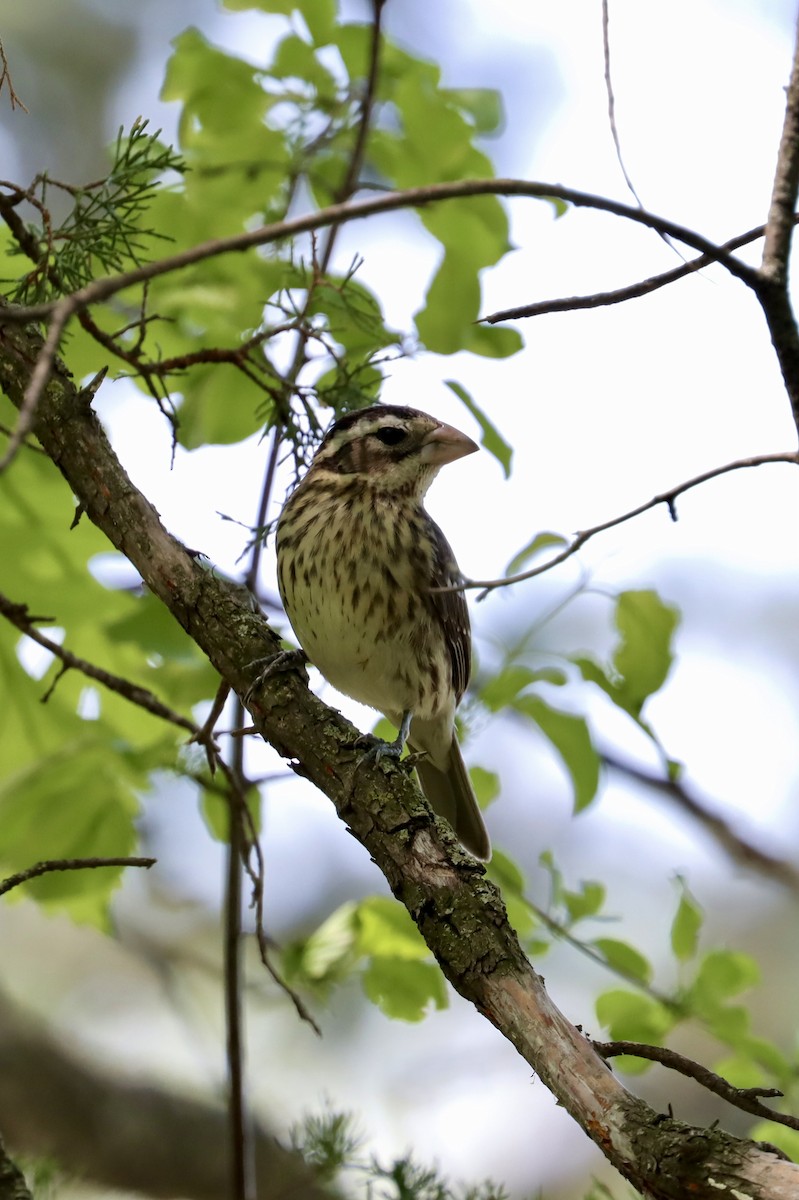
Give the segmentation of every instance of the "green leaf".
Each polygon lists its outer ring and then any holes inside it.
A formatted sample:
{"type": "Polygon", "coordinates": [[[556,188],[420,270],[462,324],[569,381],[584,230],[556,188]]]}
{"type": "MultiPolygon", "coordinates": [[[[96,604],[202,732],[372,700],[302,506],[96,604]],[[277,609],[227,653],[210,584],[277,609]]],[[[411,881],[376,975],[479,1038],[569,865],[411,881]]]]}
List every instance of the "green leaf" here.
{"type": "Polygon", "coordinates": [[[713,1066],[714,1071],[725,1079],[734,1087],[740,1089],[757,1088],[770,1086],[767,1076],[759,1065],[752,1061],[750,1057],[742,1055],[734,1055],[715,1062],[713,1066]]]}
{"type": "Polygon", "coordinates": [[[501,359],[513,356],[524,348],[524,341],[521,334],[516,329],[496,325],[492,326],[478,321],[464,332],[463,349],[483,357],[501,359]]]}
{"type": "Polygon", "coordinates": [[[712,1013],[727,1000],[760,982],[760,968],[751,956],[740,951],[726,950],[714,950],[705,955],[700,964],[698,972],[689,992],[692,1003],[703,1013],[712,1013]]]}
{"type": "Polygon", "coordinates": [[[763,1121],[756,1124],[749,1135],[753,1141],[770,1143],[779,1148],[794,1162],[799,1163],[799,1131],[790,1128],[777,1122],[763,1121]]]}
{"type": "Polygon", "coordinates": [[[405,907],[391,897],[373,896],[360,902],[356,907],[357,933],[355,947],[359,953],[368,956],[408,960],[427,959],[431,953],[405,907]]]}
{"type": "Polygon", "coordinates": [[[486,683],[479,694],[482,702],[491,712],[495,712],[511,704],[524,689],[539,678],[539,672],[522,664],[511,664],[503,669],[486,683]]]}
{"type": "Polygon", "coordinates": [[[486,870],[488,876],[502,891],[522,895],[524,890],[524,878],[517,864],[502,851],[495,849],[486,870]]]}
{"type": "Polygon", "coordinates": [[[191,449],[210,444],[228,444],[242,441],[263,427],[265,415],[261,406],[262,396],[249,379],[231,365],[210,363],[195,367],[183,386],[183,400],[179,409],[179,440],[184,447],[191,449]]]}
{"type": "Polygon", "coordinates": [[[477,134],[487,134],[496,132],[504,122],[503,100],[501,93],[494,89],[482,88],[460,88],[458,89],[442,89],[442,95],[450,100],[462,111],[466,112],[471,119],[477,134]]]}
{"type": "MultiPolygon", "coordinates": [[[[487,868],[487,876],[501,891],[511,925],[522,939],[528,939],[531,933],[539,924],[538,920],[524,897],[525,883],[522,873],[516,863],[501,851],[495,848],[487,868]]],[[[527,953],[533,952],[530,945],[526,944],[527,953]]],[[[537,952],[542,952],[540,945],[537,952]]],[[[549,948],[547,943],[544,948],[549,948]]]]}
{"type": "Polygon", "coordinates": [[[310,33],[317,45],[327,44],[331,37],[337,20],[336,0],[223,0],[223,6],[227,9],[233,11],[259,10],[269,14],[279,14],[289,16],[294,12],[299,12],[304,19],[310,33]]]}
{"type": "MultiPolygon", "coordinates": [[[[200,797],[200,812],[208,830],[214,840],[227,844],[230,838],[230,801],[227,796],[209,788],[203,788],[200,797]]],[[[260,795],[257,788],[250,788],[246,799],[255,831],[260,830],[260,795]]]]}
{"type": "Polygon", "coordinates": [[[413,1022],[419,1021],[432,1009],[441,1010],[447,1007],[448,1001],[445,981],[438,966],[434,964],[392,957],[375,956],[363,972],[362,981],[364,990],[368,998],[380,1008],[388,1017],[413,1022]]]}
{"type": "Polygon", "coordinates": [[[626,976],[644,983],[652,982],[652,966],[643,955],[627,943],[616,939],[606,938],[598,938],[589,943],[600,952],[609,966],[626,976]]]}
{"type": "MultiPolygon", "coordinates": [[[[121,643],[130,643],[148,655],[159,655],[169,659],[182,661],[195,660],[198,654],[196,645],[162,602],[149,591],[141,595],[130,597],[130,603],[124,616],[108,621],[105,625],[106,631],[111,638],[121,643]]],[[[119,561],[125,561],[123,555],[118,555],[119,561]]]]}
{"type": "Polygon", "coordinates": [[[293,967],[298,975],[316,983],[331,982],[347,975],[359,958],[356,949],[358,930],[357,904],[348,901],[337,909],[306,939],[293,948],[293,967]]]}
{"type": "Polygon", "coordinates": [[[454,354],[464,348],[466,331],[477,316],[480,300],[480,289],[477,274],[468,262],[461,260],[455,255],[446,254],[427,291],[425,306],[415,314],[414,320],[420,340],[429,351],[444,355],[454,354]]]}
{"type": "Polygon", "coordinates": [[[499,462],[507,479],[510,475],[513,449],[502,437],[497,429],[463,386],[454,380],[445,380],[446,384],[463,403],[478,423],[481,429],[481,443],[499,462]]]}
{"type": "MultiPolygon", "coordinates": [[[[10,873],[20,871],[40,860],[85,857],[113,857],[133,854],[137,842],[134,821],[139,808],[136,790],[146,785],[146,776],[138,761],[121,747],[108,745],[102,724],[71,718],[63,721],[62,737],[71,723],[75,734],[56,752],[44,755],[37,761],[0,782],[0,822],[3,832],[0,860],[10,873]]],[[[94,870],[55,872],[30,881],[11,894],[15,899],[27,894],[46,906],[67,911],[74,920],[107,927],[108,902],[125,868],[114,867],[94,870]]]]}
{"type": "Polygon", "coordinates": [[[471,766],[469,770],[470,779],[477,799],[481,809],[485,809],[499,796],[501,787],[499,774],[478,766],[471,766]]]}
{"type": "Polygon", "coordinates": [[[666,1007],[651,997],[621,989],[612,989],[600,995],[596,1000],[595,1009],[600,1024],[608,1029],[611,1040],[636,1041],[660,1046],[665,1037],[675,1024],[675,1019],[666,1007]]]}
{"type": "Polygon", "coordinates": [[[526,694],[516,698],[512,703],[513,708],[531,718],[558,752],[571,778],[573,786],[575,811],[580,812],[595,798],[599,783],[599,759],[584,718],[555,709],[537,696],[526,694]]]}
{"type": "Polygon", "coordinates": [[[654,590],[624,591],[618,597],[615,614],[615,623],[621,637],[613,656],[613,667],[624,683],[624,693],[631,712],[638,715],[647,697],[659,689],[665,681],[673,661],[671,640],[679,620],[678,610],[674,606],[665,604],[654,590]]]}
{"type": "Polygon", "coordinates": [[[505,576],[511,576],[517,574],[525,567],[530,560],[543,550],[552,547],[560,548],[568,545],[568,539],[560,535],[547,531],[536,534],[533,539],[512,558],[505,569],[505,576]]]}
{"type": "Polygon", "coordinates": [[[699,933],[703,922],[703,911],[694,899],[683,880],[677,877],[681,892],[677,910],[671,928],[671,944],[675,957],[680,961],[684,962],[694,957],[697,951],[699,933]]]}
{"type": "Polygon", "coordinates": [[[563,897],[568,913],[570,924],[573,924],[582,919],[596,915],[603,906],[606,895],[606,889],[604,885],[596,881],[581,881],[579,892],[564,890],[563,897]]]}
{"type": "Polygon", "coordinates": [[[318,91],[333,96],[335,92],[335,82],[333,77],[320,60],[312,47],[304,40],[294,34],[289,34],[278,43],[270,69],[270,79],[284,79],[294,77],[307,81],[318,91]]]}

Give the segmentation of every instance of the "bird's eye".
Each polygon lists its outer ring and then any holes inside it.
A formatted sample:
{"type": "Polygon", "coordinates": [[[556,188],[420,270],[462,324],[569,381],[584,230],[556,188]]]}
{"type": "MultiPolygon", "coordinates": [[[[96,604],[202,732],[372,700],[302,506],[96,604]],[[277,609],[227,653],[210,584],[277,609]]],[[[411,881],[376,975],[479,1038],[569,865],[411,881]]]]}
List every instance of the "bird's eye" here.
{"type": "Polygon", "coordinates": [[[379,441],[388,446],[394,446],[399,444],[405,439],[406,435],[405,431],[398,427],[393,426],[390,426],[377,430],[375,435],[379,441]]]}

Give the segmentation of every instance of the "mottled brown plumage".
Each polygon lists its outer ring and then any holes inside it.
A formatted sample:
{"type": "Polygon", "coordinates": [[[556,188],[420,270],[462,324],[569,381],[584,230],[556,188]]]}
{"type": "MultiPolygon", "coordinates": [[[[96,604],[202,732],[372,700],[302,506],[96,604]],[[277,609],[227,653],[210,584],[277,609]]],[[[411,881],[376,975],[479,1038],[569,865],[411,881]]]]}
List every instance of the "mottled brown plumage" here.
{"type": "Polygon", "coordinates": [[[383,713],[399,729],[406,718],[410,719],[409,746],[426,754],[417,767],[423,789],[434,810],[450,822],[462,843],[480,858],[490,857],[490,844],[454,732],[455,710],[469,682],[471,659],[470,623],[463,593],[435,591],[459,581],[458,566],[445,536],[423,508],[423,497],[441,466],[478,449],[471,439],[427,415],[411,408],[379,405],[343,416],[326,434],[306,474],[284,506],[277,527],[278,578],[281,595],[293,629],[309,659],[337,690],[383,713]]]}

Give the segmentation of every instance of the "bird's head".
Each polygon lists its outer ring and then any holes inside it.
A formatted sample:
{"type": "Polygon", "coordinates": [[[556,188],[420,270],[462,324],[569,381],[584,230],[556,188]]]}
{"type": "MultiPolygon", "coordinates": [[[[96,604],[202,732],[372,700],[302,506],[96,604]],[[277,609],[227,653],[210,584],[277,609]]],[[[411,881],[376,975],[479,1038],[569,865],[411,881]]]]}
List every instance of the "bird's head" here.
{"type": "Polygon", "coordinates": [[[421,499],[441,466],[479,450],[477,444],[465,434],[427,414],[411,408],[399,406],[376,405],[346,415],[333,424],[326,434],[313,460],[312,469],[344,476],[361,476],[366,484],[382,491],[411,494],[421,499]]]}

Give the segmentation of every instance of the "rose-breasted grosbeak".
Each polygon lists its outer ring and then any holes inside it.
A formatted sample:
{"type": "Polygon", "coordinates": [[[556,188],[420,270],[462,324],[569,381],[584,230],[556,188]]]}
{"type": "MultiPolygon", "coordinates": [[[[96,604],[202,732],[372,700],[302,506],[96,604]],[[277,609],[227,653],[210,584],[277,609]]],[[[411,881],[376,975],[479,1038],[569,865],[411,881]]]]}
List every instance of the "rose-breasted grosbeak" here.
{"type": "Polygon", "coordinates": [[[421,786],[434,810],[449,821],[462,844],[480,859],[490,858],[490,844],[454,731],[455,710],[468,684],[471,664],[470,623],[463,593],[435,591],[460,582],[459,569],[447,540],[422,506],[425,493],[441,466],[479,449],[475,443],[457,430],[412,408],[377,405],[345,415],[328,430],[307,472],[285,504],[276,527],[279,589],[296,637],[311,663],[341,692],[383,713],[401,732],[390,748],[398,754],[407,736],[411,750],[424,753],[417,765],[421,786]]]}

